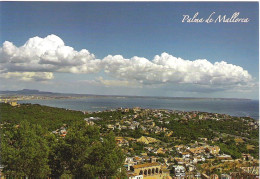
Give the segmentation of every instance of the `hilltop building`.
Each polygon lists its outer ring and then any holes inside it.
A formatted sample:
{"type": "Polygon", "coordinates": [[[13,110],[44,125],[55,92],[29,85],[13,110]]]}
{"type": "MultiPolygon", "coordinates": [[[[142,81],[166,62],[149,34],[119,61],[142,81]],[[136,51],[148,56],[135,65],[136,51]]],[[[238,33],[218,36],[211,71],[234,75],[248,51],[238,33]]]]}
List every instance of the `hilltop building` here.
{"type": "Polygon", "coordinates": [[[156,162],[154,163],[147,163],[135,165],[130,167],[130,171],[128,173],[129,179],[163,179],[169,176],[169,171],[163,167],[160,163],[156,163],[156,162]]]}

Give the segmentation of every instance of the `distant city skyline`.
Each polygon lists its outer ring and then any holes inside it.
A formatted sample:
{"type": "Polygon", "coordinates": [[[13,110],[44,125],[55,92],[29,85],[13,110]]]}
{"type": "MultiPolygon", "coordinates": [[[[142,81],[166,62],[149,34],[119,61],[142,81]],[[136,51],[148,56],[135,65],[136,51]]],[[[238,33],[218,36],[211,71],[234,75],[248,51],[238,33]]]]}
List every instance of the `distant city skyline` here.
{"type": "Polygon", "coordinates": [[[43,91],[66,93],[109,95],[149,96],[182,97],[238,98],[258,99],[259,87],[259,7],[258,2],[0,2],[1,11],[0,66],[1,90],[37,89],[43,91]],[[182,22],[184,15],[194,16],[198,11],[198,17],[206,18],[214,12],[218,15],[230,17],[237,11],[240,18],[249,18],[249,23],[192,23],[182,22]]]}

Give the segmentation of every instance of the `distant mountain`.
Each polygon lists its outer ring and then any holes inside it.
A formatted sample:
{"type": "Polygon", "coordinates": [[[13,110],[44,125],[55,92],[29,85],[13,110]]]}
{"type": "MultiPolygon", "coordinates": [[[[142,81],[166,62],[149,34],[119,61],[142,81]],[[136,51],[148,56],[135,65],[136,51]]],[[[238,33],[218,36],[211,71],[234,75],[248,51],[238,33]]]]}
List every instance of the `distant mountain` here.
{"type": "Polygon", "coordinates": [[[9,91],[0,91],[0,94],[11,95],[58,95],[62,93],[43,92],[43,91],[36,90],[26,89],[22,89],[24,90],[11,91],[7,90],[9,91]]]}
{"type": "Polygon", "coordinates": [[[15,95],[31,95],[42,96],[59,97],[68,97],[68,96],[72,97],[93,96],[104,96],[102,95],[97,95],[85,94],[81,94],[65,93],[49,92],[36,90],[34,89],[21,89],[23,90],[11,91],[8,90],[4,91],[0,91],[0,95],[4,95],[8,96],[15,95]]]}
{"type": "Polygon", "coordinates": [[[0,91],[0,95],[8,95],[6,96],[13,95],[36,95],[40,96],[63,97],[69,97],[67,96],[74,97],[115,97],[134,98],[149,98],[166,99],[185,100],[202,100],[206,99],[219,100],[252,100],[250,99],[232,98],[216,98],[198,97],[172,97],[154,96],[137,96],[119,95],[107,95],[89,94],[82,94],[64,93],[50,92],[42,91],[31,89],[24,89],[22,90],[12,91],[6,90],[8,91],[0,91]]]}

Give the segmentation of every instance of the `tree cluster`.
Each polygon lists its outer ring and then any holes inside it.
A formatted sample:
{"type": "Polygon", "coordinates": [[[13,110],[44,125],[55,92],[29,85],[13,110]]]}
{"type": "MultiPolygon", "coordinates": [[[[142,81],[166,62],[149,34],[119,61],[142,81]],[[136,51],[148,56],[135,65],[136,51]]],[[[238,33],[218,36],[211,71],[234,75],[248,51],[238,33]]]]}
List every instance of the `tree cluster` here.
{"type": "Polygon", "coordinates": [[[54,178],[59,178],[63,175],[66,174],[74,178],[96,178],[94,177],[104,178],[117,176],[121,174],[120,169],[122,166],[124,159],[124,155],[120,148],[118,148],[115,141],[115,137],[113,133],[104,134],[100,134],[98,127],[94,126],[89,126],[82,120],[73,123],[67,131],[67,135],[64,138],[45,131],[40,125],[32,124],[27,121],[21,121],[19,124],[12,127],[7,127],[2,130],[1,137],[1,160],[4,167],[3,172],[6,176],[19,177],[40,178],[45,178],[49,177],[54,178]]]}

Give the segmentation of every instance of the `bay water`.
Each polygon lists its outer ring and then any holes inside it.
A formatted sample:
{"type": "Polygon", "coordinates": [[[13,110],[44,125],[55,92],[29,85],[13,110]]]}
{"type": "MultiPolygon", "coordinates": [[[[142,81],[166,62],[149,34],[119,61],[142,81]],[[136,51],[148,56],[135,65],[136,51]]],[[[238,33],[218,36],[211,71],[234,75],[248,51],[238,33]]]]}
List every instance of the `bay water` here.
{"type": "Polygon", "coordinates": [[[224,114],[228,114],[232,116],[246,117],[247,116],[251,117],[257,120],[259,119],[259,100],[230,99],[220,99],[204,98],[200,99],[188,98],[167,98],[139,97],[86,97],[88,98],[72,99],[57,99],[35,100],[27,100],[19,101],[19,103],[27,103],[44,105],[54,107],[64,108],[74,110],[94,112],[95,111],[101,111],[120,108],[130,108],[137,107],[153,109],[164,109],[186,111],[196,111],[216,113],[224,114]]]}

